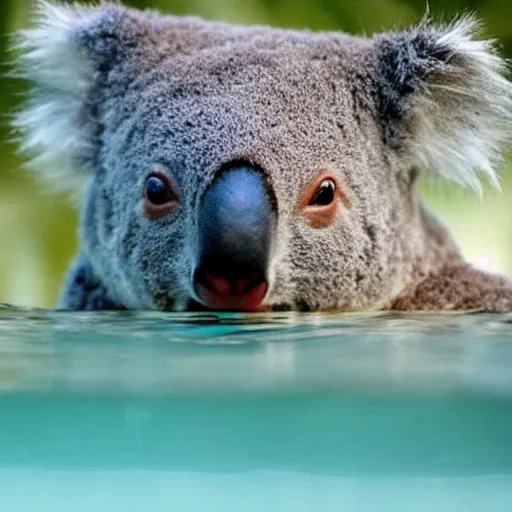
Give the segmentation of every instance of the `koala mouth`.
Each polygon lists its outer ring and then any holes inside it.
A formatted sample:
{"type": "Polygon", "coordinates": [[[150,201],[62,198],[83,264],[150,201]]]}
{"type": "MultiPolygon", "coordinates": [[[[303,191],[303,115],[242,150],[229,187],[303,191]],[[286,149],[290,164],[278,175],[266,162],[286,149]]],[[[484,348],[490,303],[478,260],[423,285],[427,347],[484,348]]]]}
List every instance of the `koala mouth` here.
{"type": "Polygon", "coordinates": [[[258,274],[248,277],[236,277],[230,279],[203,269],[200,269],[196,271],[195,282],[196,292],[200,298],[202,303],[210,309],[217,310],[224,310],[250,312],[261,312],[271,310],[271,307],[261,305],[264,299],[268,288],[266,281],[258,274]]]}

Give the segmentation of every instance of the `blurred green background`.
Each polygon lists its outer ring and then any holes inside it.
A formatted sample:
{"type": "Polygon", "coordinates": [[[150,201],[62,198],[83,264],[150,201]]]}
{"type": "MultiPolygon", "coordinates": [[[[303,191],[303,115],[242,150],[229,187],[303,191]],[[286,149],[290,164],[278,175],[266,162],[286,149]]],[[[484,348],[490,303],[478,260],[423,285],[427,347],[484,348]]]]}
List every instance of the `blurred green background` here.
{"type": "MultiPolygon", "coordinates": [[[[67,267],[77,248],[77,213],[67,200],[44,189],[23,169],[23,162],[16,154],[16,145],[11,139],[8,123],[9,115],[22,99],[25,85],[5,77],[10,70],[8,45],[10,34],[27,25],[34,2],[30,0],[0,0],[0,205],[0,302],[50,307],[54,305],[67,267]]],[[[435,19],[448,20],[454,15],[468,10],[476,13],[486,22],[487,35],[500,39],[504,55],[512,58],[512,0],[375,0],[132,0],[125,3],[139,7],[149,7],[176,14],[192,14],[239,23],[259,23],[318,30],[338,30],[369,35],[373,32],[418,22],[428,8],[435,19]]],[[[483,201],[474,193],[449,186],[445,182],[426,183],[423,187],[426,200],[453,230],[466,257],[483,268],[512,274],[512,157],[503,171],[502,193],[487,189],[483,201]]]]}

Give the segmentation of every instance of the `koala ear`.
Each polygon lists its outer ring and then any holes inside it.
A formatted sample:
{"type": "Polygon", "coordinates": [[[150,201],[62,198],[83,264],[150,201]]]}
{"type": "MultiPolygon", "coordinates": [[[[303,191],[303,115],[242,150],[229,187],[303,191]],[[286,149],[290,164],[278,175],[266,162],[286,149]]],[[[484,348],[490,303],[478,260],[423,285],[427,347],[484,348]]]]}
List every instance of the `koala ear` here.
{"type": "Polygon", "coordinates": [[[435,172],[481,193],[480,174],[486,177],[499,188],[498,178],[495,170],[503,155],[506,146],[512,139],[512,86],[506,77],[506,63],[495,53],[493,41],[477,40],[478,24],[472,17],[465,17],[448,26],[436,27],[426,22],[417,27],[405,32],[383,34],[376,37],[378,76],[378,102],[386,143],[398,152],[404,167],[435,172]]]}
{"type": "Polygon", "coordinates": [[[16,49],[20,53],[17,63],[20,77],[30,81],[33,85],[22,111],[15,116],[13,125],[21,140],[21,151],[29,156],[31,167],[55,188],[72,192],[80,198],[92,174],[97,156],[101,126],[98,120],[98,98],[100,85],[118,55],[119,42],[124,37],[135,36],[133,28],[127,31],[121,28],[130,14],[120,6],[107,4],[95,7],[60,5],[40,0],[37,4],[35,26],[20,33],[16,41],[16,49]]]}

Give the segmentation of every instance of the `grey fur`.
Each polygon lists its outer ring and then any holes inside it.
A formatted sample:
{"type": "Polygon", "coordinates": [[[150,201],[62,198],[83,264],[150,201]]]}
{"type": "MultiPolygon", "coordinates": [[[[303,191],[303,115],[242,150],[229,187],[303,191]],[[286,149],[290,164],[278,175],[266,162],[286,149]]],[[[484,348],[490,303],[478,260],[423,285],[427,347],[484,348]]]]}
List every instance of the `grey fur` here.
{"type": "MultiPolygon", "coordinates": [[[[82,210],[81,231],[82,249],[63,293],[61,307],[73,309],[186,309],[194,297],[192,274],[195,263],[198,201],[222,165],[235,161],[249,162],[265,171],[278,203],[279,218],[270,268],[270,290],[264,302],[273,306],[307,310],[349,310],[376,309],[412,303],[411,308],[421,308],[421,303],[406,300],[421,283],[464,261],[446,229],[421,204],[415,188],[418,171],[437,173],[479,190],[479,172],[497,184],[497,166],[512,133],[512,86],[505,76],[504,64],[488,42],[471,38],[477,25],[469,17],[447,27],[424,24],[404,32],[380,34],[369,40],[338,33],[315,33],[258,27],[239,27],[221,23],[142,12],[107,3],[97,7],[62,6],[41,1],[35,27],[20,35],[21,67],[35,85],[26,108],[17,119],[25,152],[36,157],[32,165],[46,178],[80,198],[82,210]],[[331,169],[347,187],[350,201],[329,228],[315,230],[295,210],[302,188],[322,169],[331,169]],[[142,209],[142,186],[147,175],[157,165],[171,172],[181,191],[180,207],[171,215],[154,221],[145,218],[142,209]]],[[[500,297],[470,302],[490,310],[512,309],[512,287],[500,282],[500,297]]],[[[462,288],[460,303],[440,293],[434,309],[465,307],[462,288]]]]}

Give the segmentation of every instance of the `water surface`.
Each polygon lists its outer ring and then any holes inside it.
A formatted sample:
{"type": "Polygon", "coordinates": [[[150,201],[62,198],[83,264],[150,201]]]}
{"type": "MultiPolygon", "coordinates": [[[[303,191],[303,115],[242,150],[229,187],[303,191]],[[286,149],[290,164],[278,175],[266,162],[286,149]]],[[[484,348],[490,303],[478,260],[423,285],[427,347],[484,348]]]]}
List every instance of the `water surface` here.
{"type": "Polygon", "coordinates": [[[269,315],[121,313],[66,313],[4,309],[0,313],[0,510],[45,510],[72,511],[234,510],[465,511],[507,511],[512,510],[512,315],[403,315],[375,314],[359,315],[273,314],[269,315]]]}

